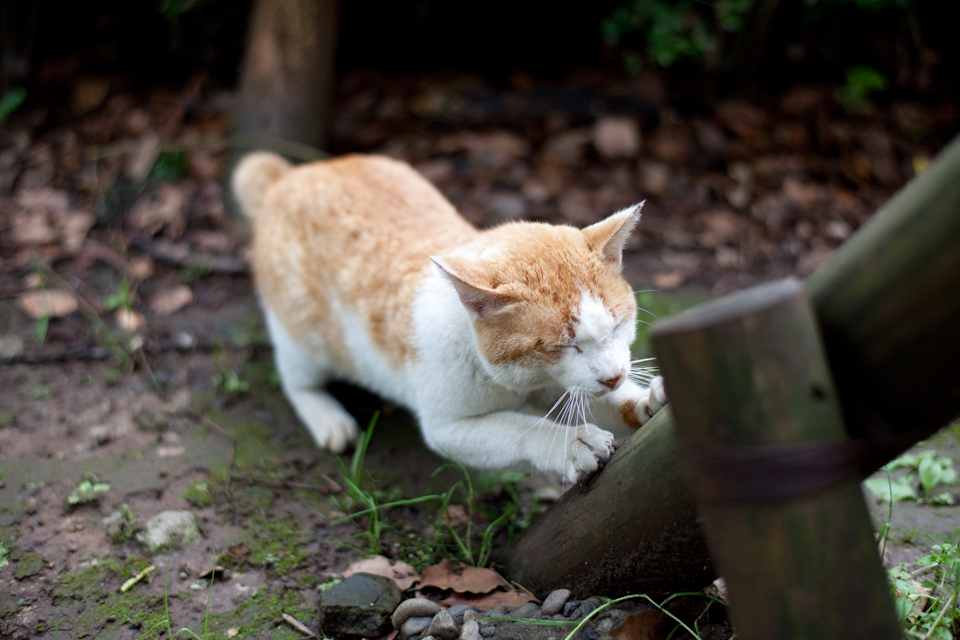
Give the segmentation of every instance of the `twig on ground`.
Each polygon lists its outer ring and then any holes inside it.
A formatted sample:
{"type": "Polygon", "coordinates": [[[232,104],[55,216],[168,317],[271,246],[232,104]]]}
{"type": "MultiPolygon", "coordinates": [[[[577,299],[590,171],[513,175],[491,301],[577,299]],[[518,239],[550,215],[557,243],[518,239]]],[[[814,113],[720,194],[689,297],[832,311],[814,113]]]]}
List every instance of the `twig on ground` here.
{"type": "Polygon", "coordinates": [[[178,244],[164,240],[158,240],[151,242],[141,238],[134,238],[130,245],[144,251],[160,261],[178,266],[202,268],[213,272],[227,274],[245,274],[250,272],[249,264],[244,260],[227,255],[207,254],[199,254],[192,252],[186,244],[178,244]]]}
{"type": "Polygon", "coordinates": [[[252,484],[259,484],[280,489],[301,489],[305,490],[316,491],[326,495],[332,493],[329,487],[307,484],[290,481],[280,481],[257,477],[244,475],[236,475],[236,479],[252,484]]]}
{"type": "Polygon", "coordinates": [[[286,613],[280,613],[285,621],[302,633],[306,634],[306,637],[315,638],[318,636],[306,626],[290,615],[286,613]]]}

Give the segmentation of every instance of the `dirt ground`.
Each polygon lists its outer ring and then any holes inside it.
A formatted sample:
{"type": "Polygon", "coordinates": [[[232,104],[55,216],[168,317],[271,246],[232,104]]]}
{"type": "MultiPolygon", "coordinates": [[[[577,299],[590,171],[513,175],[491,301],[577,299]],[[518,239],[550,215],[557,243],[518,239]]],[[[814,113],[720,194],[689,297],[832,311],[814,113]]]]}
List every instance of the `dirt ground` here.
{"type": "MultiPolygon", "coordinates": [[[[247,270],[244,230],[231,217],[221,184],[231,158],[231,93],[208,87],[200,77],[186,87],[140,95],[108,92],[98,98],[80,83],[73,103],[19,113],[0,126],[0,545],[0,636],[15,638],[160,638],[183,627],[211,637],[301,637],[280,614],[284,612],[313,627],[320,586],[370,550],[367,520],[337,520],[360,507],[348,497],[338,458],[315,448],[280,394],[247,270]],[[193,512],[201,534],[200,541],[150,553],[135,535],[153,516],[173,509],[193,512]],[[154,572],[123,594],[117,590],[124,581],[151,565],[154,572]],[[37,296],[54,296],[38,310],[37,296]]],[[[831,87],[799,86],[767,102],[732,101],[694,112],[675,109],[654,78],[572,78],[558,89],[521,77],[504,90],[472,78],[391,78],[356,72],[341,80],[330,148],[335,153],[380,151],[411,161],[478,226],[520,218],[584,224],[645,198],[644,219],[625,257],[626,273],[653,316],[774,277],[808,275],[940,149],[959,122],[955,106],[893,101],[867,116],[849,116],[831,99],[831,87]]],[[[363,425],[381,411],[365,463],[364,486],[382,502],[443,493],[463,476],[423,448],[410,415],[358,390],[344,387],[337,392],[363,425]]],[[[560,495],[559,478],[501,473],[472,476],[488,523],[510,502],[518,510],[494,542],[494,559],[508,536],[560,495]]],[[[392,510],[379,537],[383,554],[422,567],[448,554],[451,542],[439,532],[436,505],[392,510]]],[[[915,559],[930,533],[942,534],[960,526],[956,507],[925,508],[915,519],[897,520],[889,562],[915,559]]],[[[948,433],[938,449],[955,452],[955,438],[948,433]]]]}

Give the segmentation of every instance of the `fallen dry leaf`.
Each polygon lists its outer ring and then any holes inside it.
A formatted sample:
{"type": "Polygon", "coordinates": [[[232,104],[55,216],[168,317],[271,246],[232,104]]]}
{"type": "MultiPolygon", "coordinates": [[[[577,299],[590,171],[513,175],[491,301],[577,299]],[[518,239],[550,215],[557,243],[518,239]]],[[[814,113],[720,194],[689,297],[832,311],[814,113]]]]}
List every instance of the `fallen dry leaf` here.
{"type": "Polygon", "coordinates": [[[690,271],[686,269],[674,271],[657,273],[652,276],[653,285],[658,289],[663,290],[673,289],[682,284],[690,275],[690,271]]]}
{"type": "Polygon", "coordinates": [[[529,602],[537,602],[536,598],[529,594],[511,589],[507,591],[494,591],[486,594],[478,595],[452,592],[450,596],[436,602],[450,606],[458,604],[473,606],[481,610],[487,610],[502,606],[508,609],[515,608],[529,602]]]}
{"type": "Polygon", "coordinates": [[[163,292],[154,297],[149,306],[150,310],[159,315],[169,315],[178,311],[193,301],[194,297],[190,288],[186,285],[179,285],[171,289],[163,292]]]}
{"type": "Polygon", "coordinates": [[[184,210],[186,203],[186,197],[182,190],[171,184],[160,184],[154,192],[140,197],[134,205],[128,216],[131,226],[139,233],[146,236],[153,236],[162,228],[167,228],[167,236],[176,237],[181,235],[186,225],[184,210]]]}
{"type": "Polygon", "coordinates": [[[458,593],[485,594],[501,587],[506,588],[510,586],[493,570],[473,567],[458,566],[448,559],[444,559],[440,564],[427,567],[422,572],[420,580],[420,588],[431,587],[444,590],[451,589],[458,593]]]}
{"type": "Polygon", "coordinates": [[[367,573],[389,578],[395,581],[402,591],[408,589],[420,578],[412,566],[400,561],[392,562],[384,556],[376,556],[353,563],[341,576],[346,578],[358,573],[367,573]]]}
{"type": "Polygon", "coordinates": [[[76,298],[70,291],[46,290],[44,291],[33,291],[24,293],[19,296],[19,305],[31,318],[38,319],[47,316],[57,318],[62,317],[74,312],[78,309],[78,303],[76,298]]]}
{"type": "Polygon", "coordinates": [[[670,620],[666,614],[656,608],[647,610],[635,612],[625,618],[622,625],[610,631],[610,635],[618,640],[661,640],[665,638],[667,629],[663,628],[665,622],[670,620]]]}
{"type": "Polygon", "coordinates": [[[121,308],[116,311],[115,318],[116,325],[128,333],[132,333],[142,328],[146,325],[146,321],[143,315],[138,312],[125,308],[121,308]]]}
{"type": "Polygon", "coordinates": [[[466,509],[463,505],[454,504],[448,506],[444,514],[444,521],[450,526],[456,527],[464,525],[469,521],[466,509]]]}
{"type": "Polygon", "coordinates": [[[76,254],[81,248],[89,231],[93,226],[96,220],[95,215],[91,212],[79,210],[68,210],[56,216],[56,220],[62,244],[65,251],[70,254],[76,254]]]}

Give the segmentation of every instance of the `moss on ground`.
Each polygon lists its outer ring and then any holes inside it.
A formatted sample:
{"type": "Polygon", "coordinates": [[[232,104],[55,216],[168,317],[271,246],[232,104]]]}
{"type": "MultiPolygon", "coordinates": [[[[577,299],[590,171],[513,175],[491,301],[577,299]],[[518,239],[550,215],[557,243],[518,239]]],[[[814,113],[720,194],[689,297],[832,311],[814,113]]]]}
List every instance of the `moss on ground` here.
{"type": "Polygon", "coordinates": [[[41,556],[34,554],[25,554],[18,560],[15,572],[14,577],[19,580],[38,574],[42,571],[45,565],[45,561],[41,556]]]}
{"type": "Polygon", "coordinates": [[[305,549],[309,535],[302,522],[290,517],[276,516],[267,520],[253,519],[248,522],[242,535],[230,548],[230,552],[224,555],[222,562],[234,569],[241,569],[246,565],[266,569],[269,574],[275,576],[286,575],[298,567],[309,554],[305,549]]]}
{"type": "Polygon", "coordinates": [[[165,633],[167,620],[165,612],[164,596],[145,594],[135,589],[119,594],[119,586],[127,579],[150,565],[149,560],[132,556],[123,561],[113,558],[105,558],[96,563],[61,576],[59,585],[53,589],[53,603],[68,610],[76,608],[68,614],[75,637],[109,632],[124,625],[140,630],[140,639],[153,640],[165,633]]]}
{"type": "Polygon", "coordinates": [[[205,478],[194,481],[189,485],[183,494],[184,499],[191,504],[200,508],[208,507],[214,505],[214,496],[211,490],[211,484],[209,480],[205,478]]]}
{"type": "MultiPolygon", "coordinates": [[[[302,634],[284,622],[281,614],[285,613],[308,625],[314,620],[316,613],[315,609],[301,592],[295,589],[283,588],[277,592],[272,592],[266,586],[257,591],[255,595],[232,611],[221,614],[209,613],[206,624],[209,638],[225,637],[229,630],[236,629],[238,638],[260,638],[273,640],[301,638],[302,634]]],[[[192,630],[202,636],[202,628],[192,630]]]]}

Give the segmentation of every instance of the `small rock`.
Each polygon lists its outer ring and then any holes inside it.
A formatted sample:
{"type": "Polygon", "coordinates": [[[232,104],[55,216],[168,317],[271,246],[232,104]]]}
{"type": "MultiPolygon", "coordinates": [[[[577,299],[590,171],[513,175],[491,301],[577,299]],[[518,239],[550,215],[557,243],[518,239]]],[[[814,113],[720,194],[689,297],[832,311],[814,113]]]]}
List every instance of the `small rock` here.
{"type": "Polygon", "coordinates": [[[186,545],[198,539],[200,534],[194,514],[189,511],[183,510],[181,511],[163,511],[147,521],[144,530],[137,534],[137,538],[147,549],[151,553],[166,549],[171,546],[186,545]]]}
{"type": "Polygon", "coordinates": [[[594,627],[588,626],[583,628],[580,632],[579,637],[585,640],[599,640],[600,635],[594,627]]]}
{"type": "Polygon", "coordinates": [[[433,618],[417,616],[408,618],[401,627],[400,632],[400,638],[405,640],[421,633],[429,627],[433,618]]]}
{"type": "Polygon", "coordinates": [[[581,618],[585,617],[589,615],[594,611],[595,611],[598,605],[594,604],[589,599],[581,604],[576,614],[581,618]]]}
{"type": "Polygon", "coordinates": [[[599,120],[596,124],[593,131],[593,142],[594,146],[600,154],[608,158],[631,158],[636,156],[640,149],[640,132],[635,120],[628,117],[606,117],[599,120]]]}
{"type": "Polygon", "coordinates": [[[573,601],[569,601],[564,604],[562,612],[564,616],[568,618],[572,616],[580,606],[580,601],[574,600],[573,601]]]}
{"type": "Polygon", "coordinates": [[[441,611],[441,607],[433,601],[423,598],[412,598],[402,602],[396,609],[391,617],[391,621],[395,629],[400,629],[406,620],[412,617],[429,617],[431,618],[441,611]]]}
{"type": "Polygon", "coordinates": [[[471,605],[459,604],[450,607],[447,611],[454,620],[460,619],[464,619],[466,613],[469,611],[479,612],[477,608],[471,605]]]}
{"type": "Polygon", "coordinates": [[[470,609],[465,611],[463,615],[463,620],[464,624],[471,622],[476,621],[480,614],[479,610],[474,609],[470,609]]]}
{"type": "Polygon", "coordinates": [[[479,628],[479,632],[481,636],[486,637],[491,637],[495,635],[496,631],[496,627],[491,624],[482,624],[479,628]]]}
{"type": "Polygon", "coordinates": [[[489,617],[493,618],[498,617],[505,617],[507,614],[507,610],[505,606],[499,606],[490,610],[485,613],[484,617],[489,617]]]}
{"type": "Polygon", "coordinates": [[[570,589],[559,589],[550,593],[544,601],[541,610],[542,614],[547,615],[554,615],[563,610],[571,595],[570,589]]]}
{"type": "Polygon", "coordinates": [[[525,618],[532,618],[538,613],[539,608],[534,602],[528,602],[514,609],[510,613],[510,617],[525,618]]]}
{"type": "Polygon", "coordinates": [[[478,623],[475,621],[465,622],[460,636],[460,640],[481,640],[481,636],[478,623]]]}
{"type": "Polygon", "coordinates": [[[9,334],[7,335],[0,335],[0,359],[11,359],[21,354],[24,349],[24,340],[17,335],[9,334]]]}
{"type": "Polygon", "coordinates": [[[443,640],[453,640],[457,638],[459,633],[456,623],[447,611],[441,611],[434,616],[430,625],[425,633],[434,636],[443,640]]]}
{"type": "Polygon", "coordinates": [[[319,607],[319,624],[327,633],[337,637],[345,635],[355,635],[367,637],[380,637],[389,627],[389,618],[391,613],[397,609],[402,596],[400,589],[392,579],[365,573],[356,573],[323,594],[319,607]]]}

